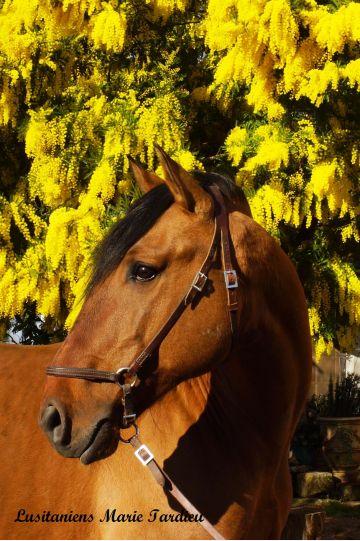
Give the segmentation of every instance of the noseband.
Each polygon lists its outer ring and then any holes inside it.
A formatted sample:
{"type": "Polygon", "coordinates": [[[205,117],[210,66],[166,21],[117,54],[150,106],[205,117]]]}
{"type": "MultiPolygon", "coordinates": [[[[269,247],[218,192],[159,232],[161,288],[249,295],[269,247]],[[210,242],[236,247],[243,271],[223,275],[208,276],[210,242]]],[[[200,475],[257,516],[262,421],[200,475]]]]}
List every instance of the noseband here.
{"type": "MultiPolygon", "coordinates": [[[[118,384],[122,390],[123,418],[123,427],[135,426],[136,434],[127,440],[120,438],[124,443],[131,443],[136,450],[135,455],[143,464],[148,466],[158,483],[171,492],[187,512],[197,514],[197,510],[177,488],[157,463],[149,449],[141,443],[138,437],[138,428],[135,423],[136,415],[132,398],[132,390],[137,378],[137,374],[146,361],[158,348],[185,310],[203,291],[208,281],[208,275],[215,261],[218,248],[221,247],[222,264],[227,295],[227,306],[232,337],[236,333],[237,323],[237,312],[239,307],[237,291],[238,285],[238,275],[232,264],[228,214],[222,194],[217,186],[211,185],[209,189],[215,203],[215,223],[213,237],[207,254],[189,289],[181,300],[177,307],[143,351],[134,359],[128,367],[121,367],[116,371],[108,371],[79,367],[70,367],[50,366],[46,367],[46,374],[50,376],[81,379],[99,383],[111,383],[118,384]]],[[[205,518],[201,524],[215,539],[224,539],[205,518]]]]}

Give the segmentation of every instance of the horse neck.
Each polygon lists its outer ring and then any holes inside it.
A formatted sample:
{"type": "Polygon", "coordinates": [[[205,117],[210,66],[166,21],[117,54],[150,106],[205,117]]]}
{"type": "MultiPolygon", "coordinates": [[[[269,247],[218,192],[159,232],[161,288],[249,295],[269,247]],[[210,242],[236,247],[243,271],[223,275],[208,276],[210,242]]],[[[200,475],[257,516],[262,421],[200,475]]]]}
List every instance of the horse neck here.
{"type": "Polygon", "coordinates": [[[248,467],[257,464],[258,459],[252,451],[256,448],[262,456],[262,465],[260,471],[265,467],[274,468],[274,462],[286,454],[293,427],[297,420],[299,406],[294,406],[294,397],[297,392],[292,352],[288,348],[286,342],[280,340],[274,345],[275,339],[271,332],[260,332],[260,338],[256,332],[244,338],[245,344],[239,343],[229,358],[215,366],[212,371],[201,376],[183,382],[148,409],[140,419],[143,438],[156,447],[160,441],[159,450],[164,458],[183,449],[208,453],[218,460],[232,461],[237,469],[241,466],[241,458],[246,458],[248,467]]]}
{"type": "MultiPolygon", "coordinates": [[[[265,497],[269,508],[275,504],[274,479],[281,467],[269,467],[268,453],[263,452],[263,442],[257,426],[251,422],[259,416],[259,411],[254,411],[255,395],[242,396],[239,383],[242,370],[239,357],[234,355],[204,375],[184,381],[147,409],[139,418],[140,438],[151,450],[168,475],[192,503],[214,524],[222,520],[226,538],[239,538],[243,528],[251,526],[251,521],[245,526],[242,521],[245,512],[251,517],[265,497]],[[246,416],[252,410],[251,418],[246,416]]],[[[123,507],[136,505],[138,509],[146,509],[150,505],[165,510],[167,505],[167,495],[158,492],[152,493],[155,484],[146,468],[139,465],[131,455],[132,451],[129,445],[122,445],[111,461],[106,484],[103,473],[99,477],[98,498],[111,493],[113,497],[118,490],[123,507]]],[[[284,466],[287,456],[277,456],[277,464],[284,466]]],[[[281,487],[285,498],[289,498],[287,487],[281,487]]],[[[187,538],[194,538],[195,531],[187,538]]],[[[272,451],[278,454],[278,447],[272,451]]]]}
{"type": "Polygon", "coordinates": [[[215,370],[200,376],[184,381],[149,409],[148,416],[155,420],[161,431],[164,425],[170,425],[179,438],[191,427],[197,425],[200,430],[198,436],[202,432],[201,438],[204,443],[209,433],[208,429],[210,425],[214,431],[224,432],[223,437],[227,431],[230,438],[230,431],[235,421],[234,411],[229,407],[234,404],[235,397],[233,392],[225,392],[226,377],[220,385],[220,377],[215,370]]]}
{"type": "MultiPolygon", "coordinates": [[[[279,406],[275,399],[272,407],[268,392],[264,400],[268,402],[266,410],[263,400],[254,388],[245,389],[250,382],[243,364],[250,366],[249,359],[240,359],[238,355],[234,355],[208,373],[181,383],[146,411],[140,418],[140,435],[142,442],[148,445],[167,473],[192,502],[210,519],[215,522],[234,502],[251,512],[265,496],[270,502],[275,498],[274,491],[281,471],[281,479],[287,479],[287,463],[289,430],[282,421],[279,406]]],[[[289,498],[287,485],[283,489],[284,497],[289,498]]],[[[251,373],[257,372],[253,357],[251,373]]]]}
{"type": "Polygon", "coordinates": [[[254,412],[254,406],[255,396],[251,396],[247,392],[247,405],[243,401],[241,386],[239,382],[241,375],[239,368],[239,359],[233,358],[228,359],[209,372],[201,376],[184,381],[148,409],[140,419],[140,426],[143,438],[156,446],[161,441],[160,453],[168,457],[175,449],[179,450],[182,445],[200,452],[211,449],[212,455],[229,459],[230,455],[237,461],[239,456],[233,452],[237,447],[240,452],[243,445],[244,429],[250,437],[246,412],[250,411],[254,412]],[[227,452],[231,447],[231,454],[227,452]]]}

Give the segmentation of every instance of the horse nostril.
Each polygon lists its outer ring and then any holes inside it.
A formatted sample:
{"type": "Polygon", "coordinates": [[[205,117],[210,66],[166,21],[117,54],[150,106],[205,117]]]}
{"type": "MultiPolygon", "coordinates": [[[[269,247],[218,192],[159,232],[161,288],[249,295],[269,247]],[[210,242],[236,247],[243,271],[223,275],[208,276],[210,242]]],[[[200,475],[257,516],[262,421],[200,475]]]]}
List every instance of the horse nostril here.
{"type": "Polygon", "coordinates": [[[65,431],[66,428],[65,423],[65,419],[63,420],[57,407],[53,405],[48,405],[45,409],[42,415],[41,421],[41,425],[44,430],[55,445],[64,443],[65,431]]]}
{"type": "Polygon", "coordinates": [[[42,424],[43,428],[47,431],[53,431],[57,426],[61,425],[61,418],[59,413],[56,407],[52,405],[46,408],[43,415],[42,420],[42,424]]]}

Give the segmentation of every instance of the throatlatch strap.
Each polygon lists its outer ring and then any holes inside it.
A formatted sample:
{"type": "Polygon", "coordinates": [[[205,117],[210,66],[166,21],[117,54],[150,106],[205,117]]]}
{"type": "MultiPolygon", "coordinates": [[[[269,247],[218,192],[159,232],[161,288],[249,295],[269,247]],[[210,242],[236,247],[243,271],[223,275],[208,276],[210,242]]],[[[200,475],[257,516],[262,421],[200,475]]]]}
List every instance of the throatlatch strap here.
{"type": "Polygon", "coordinates": [[[161,486],[173,496],[187,513],[194,515],[201,515],[203,519],[199,524],[211,535],[213,539],[221,540],[225,539],[216,529],[201,513],[186,497],[178,488],[160,466],[151,452],[146,445],[142,444],[138,437],[139,436],[134,436],[129,440],[135,451],[135,455],[142,464],[148,467],[148,468],[159,485],[161,486]]]}
{"type": "Polygon", "coordinates": [[[219,211],[217,215],[217,219],[221,233],[221,242],[222,260],[225,284],[226,286],[231,329],[233,337],[236,333],[237,327],[237,313],[239,308],[238,293],[238,276],[236,271],[233,267],[231,253],[229,221],[228,215],[223,196],[221,192],[217,186],[210,186],[209,188],[214,198],[218,203],[219,207],[219,211]]]}

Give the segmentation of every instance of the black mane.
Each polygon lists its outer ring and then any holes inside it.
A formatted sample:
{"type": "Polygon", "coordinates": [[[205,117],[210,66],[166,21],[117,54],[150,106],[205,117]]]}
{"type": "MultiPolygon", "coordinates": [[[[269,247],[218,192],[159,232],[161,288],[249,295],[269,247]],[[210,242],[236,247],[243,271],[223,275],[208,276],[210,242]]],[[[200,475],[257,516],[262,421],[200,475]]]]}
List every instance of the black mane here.
{"type": "MultiPolygon", "coordinates": [[[[105,280],[117,267],[128,250],[143,236],[147,233],[161,215],[170,207],[174,200],[166,184],[161,184],[150,191],[137,200],[130,208],[125,217],[117,222],[110,230],[94,251],[94,269],[86,290],[86,294],[90,293],[94,287],[105,280]]],[[[192,173],[205,190],[211,184],[217,185],[225,199],[233,199],[239,197],[244,198],[242,190],[228,177],[215,173],[205,173],[197,171],[192,173]]]]}

